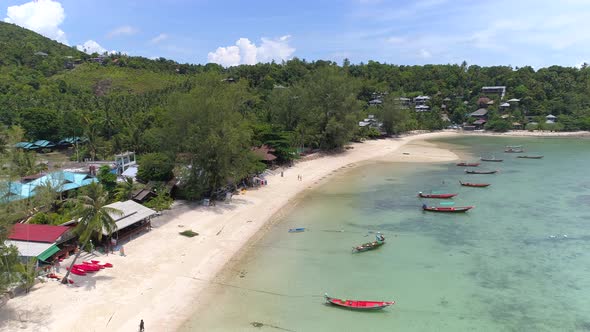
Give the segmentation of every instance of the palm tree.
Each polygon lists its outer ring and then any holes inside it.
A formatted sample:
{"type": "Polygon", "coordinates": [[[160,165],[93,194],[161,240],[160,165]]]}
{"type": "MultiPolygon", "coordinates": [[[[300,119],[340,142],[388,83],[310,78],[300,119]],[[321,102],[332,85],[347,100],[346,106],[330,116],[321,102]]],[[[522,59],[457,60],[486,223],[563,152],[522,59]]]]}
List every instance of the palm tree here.
{"type": "MultiPolygon", "coordinates": [[[[104,232],[110,235],[117,230],[117,226],[112,216],[123,215],[122,211],[110,207],[106,207],[108,200],[108,192],[106,192],[101,184],[94,182],[86,187],[85,195],[77,196],[76,203],[75,214],[78,219],[78,225],[74,231],[79,235],[80,242],[84,244],[81,248],[85,248],[93,234],[97,234],[98,240],[101,241],[104,232]]],[[[67,285],[70,272],[80,255],[81,250],[79,250],[73,260],[62,282],[67,285]]]]}
{"type": "Polygon", "coordinates": [[[116,199],[121,201],[130,199],[132,194],[135,187],[134,181],[133,178],[129,177],[124,177],[124,181],[118,184],[115,190],[115,197],[116,199]]]}

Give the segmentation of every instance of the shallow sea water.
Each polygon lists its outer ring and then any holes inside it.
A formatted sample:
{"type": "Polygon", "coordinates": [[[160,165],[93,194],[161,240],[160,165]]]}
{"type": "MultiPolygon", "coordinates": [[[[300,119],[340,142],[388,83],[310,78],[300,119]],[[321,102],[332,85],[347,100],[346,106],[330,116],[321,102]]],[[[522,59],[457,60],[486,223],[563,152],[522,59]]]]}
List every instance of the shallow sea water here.
{"type": "Polygon", "coordinates": [[[573,331],[590,331],[590,140],[580,139],[462,137],[437,141],[462,155],[471,155],[473,160],[493,154],[504,159],[504,163],[482,163],[481,168],[501,170],[497,175],[466,175],[463,168],[450,163],[435,164],[371,163],[337,174],[326,183],[307,194],[288,216],[273,225],[271,230],[251,248],[217,285],[208,290],[208,298],[214,298],[183,327],[183,331],[573,331]],[[474,209],[465,214],[439,214],[421,212],[421,203],[436,204],[443,200],[421,200],[416,197],[417,191],[456,192],[455,206],[475,205],[474,209]],[[325,291],[334,297],[371,300],[395,300],[396,304],[380,312],[355,312],[325,305],[323,298],[325,291]],[[375,231],[382,231],[388,242],[377,250],[355,254],[350,253],[353,246],[373,240],[375,231]],[[516,154],[502,153],[504,145],[524,144],[528,154],[544,154],[541,160],[516,159],[516,154]],[[459,187],[458,180],[492,183],[487,189],[459,187]],[[307,227],[304,233],[288,233],[288,228],[307,227]],[[253,322],[265,324],[256,328],[253,322]]]}

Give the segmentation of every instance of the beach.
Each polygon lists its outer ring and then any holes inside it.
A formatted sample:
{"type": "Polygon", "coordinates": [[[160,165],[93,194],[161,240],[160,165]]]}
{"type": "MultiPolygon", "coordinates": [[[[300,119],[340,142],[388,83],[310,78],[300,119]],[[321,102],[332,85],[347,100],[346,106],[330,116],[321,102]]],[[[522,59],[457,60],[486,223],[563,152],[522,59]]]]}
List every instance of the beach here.
{"type": "Polygon", "coordinates": [[[340,154],[312,157],[299,161],[292,167],[276,170],[266,177],[268,185],[234,196],[230,203],[219,203],[213,207],[200,206],[195,203],[178,202],[171,210],[153,220],[153,230],[125,244],[125,257],[114,254],[92,258],[113,263],[114,267],[88,277],[73,276],[74,286],[63,286],[54,281],[35,286],[31,293],[11,299],[0,311],[1,331],[72,331],[87,330],[134,331],[142,318],[148,331],[175,331],[186,321],[201,303],[201,294],[224,268],[230,268],[237,256],[255,235],[263,233],[269,222],[279,219],[288,212],[301,196],[339,170],[349,169],[365,161],[414,162],[447,162],[459,159],[457,155],[423,140],[461,136],[457,132],[423,133],[422,134],[351,144],[351,148],[340,154]],[[190,239],[178,234],[188,228],[200,234],[190,239]]]}

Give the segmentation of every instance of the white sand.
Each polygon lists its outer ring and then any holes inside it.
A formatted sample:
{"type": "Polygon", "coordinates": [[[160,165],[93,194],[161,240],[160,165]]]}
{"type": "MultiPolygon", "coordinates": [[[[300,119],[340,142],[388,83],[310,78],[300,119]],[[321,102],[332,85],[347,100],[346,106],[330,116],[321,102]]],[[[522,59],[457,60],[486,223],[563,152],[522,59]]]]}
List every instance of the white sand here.
{"type": "Polygon", "coordinates": [[[458,157],[451,152],[419,140],[459,135],[452,132],[441,132],[353,144],[354,149],[341,154],[302,161],[284,171],[284,178],[280,174],[280,170],[267,178],[268,186],[236,196],[230,204],[219,203],[216,207],[204,207],[181,203],[154,220],[154,229],[125,245],[126,258],[116,255],[94,258],[113,263],[114,267],[86,277],[71,276],[76,281],[75,286],[66,286],[53,282],[37,285],[30,294],[12,299],[0,311],[0,330],[10,331],[137,331],[140,319],[144,319],[147,331],[174,331],[191,315],[202,291],[245,244],[274,217],[280,216],[281,208],[294,200],[297,195],[320,181],[334,171],[368,159],[395,161],[422,162],[451,161],[458,157]],[[191,229],[201,234],[193,238],[187,238],[177,233],[187,229],[191,229]],[[303,176],[302,182],[297,179],[299,173],[303,176]]]}

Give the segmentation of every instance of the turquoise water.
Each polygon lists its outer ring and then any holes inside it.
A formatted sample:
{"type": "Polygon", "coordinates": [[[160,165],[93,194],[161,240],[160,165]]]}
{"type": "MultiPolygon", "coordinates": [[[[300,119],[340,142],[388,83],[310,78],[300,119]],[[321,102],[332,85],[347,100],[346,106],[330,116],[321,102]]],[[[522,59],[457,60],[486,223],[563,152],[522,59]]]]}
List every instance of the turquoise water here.
{"type": "Polygon", "coordinates": [[[590,331],[590,140],[575,139],[517,139],[469,137],[440,141],[462,155],[470,154],[475,158],[492,154],[505,159],[504,163],[484,163],[482,167],[501,170],[497,175],[466,175],[463,168],[447,163],[434,165],[386,163],[371,163],[335,176],[332,180],[306,196],[285,219],[275,224],[267,235],[263,237],[210,293],[215,298],[184,327],[184,331],[590,331]],[[420,200],[416,196],[417,191],[458,192],[454,206],[475,205],[474,209],[463,215],[423,213],[420,208],[422,201],[436,204],[437,200],[420,200]],[[396,305],[377,312],[355,312],[324,305],[322,295],[326,292],[335,297],[371,300],[396,300],[396,305]],[[378,250],[357,254],[351,254],[352,246],[373,240],[375,231],[382,231],[388,242],[378,250]],[[527,152],[545,155],[541,160],[516,159],[516,154],[503,154],[503,145],[524,144],[527,152]],[[457,180],[493,183],[485,189],[460,187],[457,180]],[[307,227],[304,233],[288,233],[288,228],[307,227]],[[254,327],[251,322],[261,322],[263,327],[254,327]]]}

